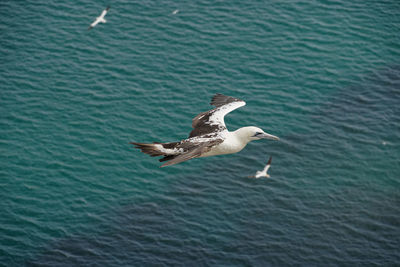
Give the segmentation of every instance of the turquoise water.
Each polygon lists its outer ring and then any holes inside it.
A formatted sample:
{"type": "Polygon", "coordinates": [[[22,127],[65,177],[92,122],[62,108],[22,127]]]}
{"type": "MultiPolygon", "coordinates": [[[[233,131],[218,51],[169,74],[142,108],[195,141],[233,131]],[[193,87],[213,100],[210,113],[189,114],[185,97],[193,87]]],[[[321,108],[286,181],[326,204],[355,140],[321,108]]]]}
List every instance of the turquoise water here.
{"type": "Polygon", "coordinates": [[[400,30],[400,1],[168,1],[148,2],[112,1],[107,23],[88,31],[87,27],[109,2],[39,0],[34,2],[4,1],[0,2],[0,165],[1,219],[0,262],[7,266],[36,265],[94,265],[98,266],[189,265],[275,265],[400,265],[400,228],[400,30]],[[188,137],[193,116],[210,108],[209,101],[215,92],[242,98],[248,104],[225,117],[229,130],[253,124],[281,138],[281,142],[255,141],[238,154],[198,159],[161,169],[158,161],[133,149],[128,142],[176,141],[188,137]],[[273,158],[270,179],[246,179],[264,166],[270,154],[273,158]]]}

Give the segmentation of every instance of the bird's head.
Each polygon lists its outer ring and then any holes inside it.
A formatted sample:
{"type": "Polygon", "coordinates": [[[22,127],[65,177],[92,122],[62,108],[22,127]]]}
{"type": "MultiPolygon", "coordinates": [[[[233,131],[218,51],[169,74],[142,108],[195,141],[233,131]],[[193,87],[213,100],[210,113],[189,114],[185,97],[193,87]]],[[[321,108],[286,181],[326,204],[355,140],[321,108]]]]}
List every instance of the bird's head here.
{"type": "Polygon", "coordinates": [[[276,136],[269,134],[265,132],[261,129],[257,127],[251,126],[247,127],[244,127],[237,130],[238,134],[241,138],[245,139],[249,142],[254,140],[265,139],[278,140],[280,139],[276,136]]]}

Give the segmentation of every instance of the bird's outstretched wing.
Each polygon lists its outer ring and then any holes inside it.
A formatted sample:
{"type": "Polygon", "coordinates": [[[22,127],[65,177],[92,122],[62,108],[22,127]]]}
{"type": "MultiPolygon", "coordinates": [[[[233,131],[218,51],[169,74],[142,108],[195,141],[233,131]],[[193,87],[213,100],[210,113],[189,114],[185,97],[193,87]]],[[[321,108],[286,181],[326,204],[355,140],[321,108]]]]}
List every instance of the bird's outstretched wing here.
{"type": "Polygon", "coordinates": [[[89,26],[88,30],[89,30],[96,26],[100,21],[97,17],[96,20],[89,26]]]}
{"type": "Polygon", "coordinates": [[[104,17],[107,13],[110,8],[110,6],[109,6],[104,10],[103,10],[100,16],[101,18],[105,18],[104,17]]]}
{"type": "Polygon", "coordinates": [[[245,105],[246,104],[243,100],[221,94],[217,94],[213,96],[210,104],[215,106],[217,108],[198,114],[192,121],[192,125],[193,129],[188,137],[193,137],[208,134],[222,131],[226,129],[224,118],[225,115],[234,110],[245,105]]]}
{"type": "Polygon", "coordinates": [[[181,154],[177,156],[173,156],[173,158],[161,166],[162,167],[168,166],[176,164],[198,157],[204,153],[208,152],[212,147],[224,141],[220,139],[215,139],[217,140],[212,140],[205,142],[199,143],[189,148],[186,153],[181,154]]]}
{"type": "Polygon", "coordinates": [[[263,172],[267,173],[267,172],[271,165],[272,160],[272,156],[271,155],[266,165],[263,170],[263,172]]]}

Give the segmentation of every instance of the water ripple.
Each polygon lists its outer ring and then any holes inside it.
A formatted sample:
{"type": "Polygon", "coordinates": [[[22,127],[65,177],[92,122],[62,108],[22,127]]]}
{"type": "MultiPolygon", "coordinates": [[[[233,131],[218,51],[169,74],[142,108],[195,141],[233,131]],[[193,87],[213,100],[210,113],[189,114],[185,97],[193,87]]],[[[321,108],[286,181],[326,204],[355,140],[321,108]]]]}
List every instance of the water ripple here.
{"type": "Polygon", "coordinates": [[[88,32],[87,27],[103,7],[84,0],[71,3],[37,1],[33,4],[7,1],[1,3],[0,15],[0,79],[2,86],[0,94],[0,177],[2,204],[0,259],[7,265],[150,265],[351,265],[398,265],[399,177],[399,66],[399,3],[394,1],[345,2],[341,1],[248,3],[203,1],[180,3],[164,0],[156,3],[123,1],[112,4],[107,22],[88,32]],[[185,138],[191,129],[191,118],[210,107],[207,101],[217,92],[243,98],[248,105],[226,116],[229,130],[248,125],[256,125],[281,138],[282,142],[260,141],[251,143],[240,153],[212,158],[196,159],[168,168],[158,168],[160,162],[134,150],[128,143],[132,141],[173,141],[185,138]],[[269,179],[246,179],[250,175],[262,168],[270,155],[274,157],[269,179]]]}

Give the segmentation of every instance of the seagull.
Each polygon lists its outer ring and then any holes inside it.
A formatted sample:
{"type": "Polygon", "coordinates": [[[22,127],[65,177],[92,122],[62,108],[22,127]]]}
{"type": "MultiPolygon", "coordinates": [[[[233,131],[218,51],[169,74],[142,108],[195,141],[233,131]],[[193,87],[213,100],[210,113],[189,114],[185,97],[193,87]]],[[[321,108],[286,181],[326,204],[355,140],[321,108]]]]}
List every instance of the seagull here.
{"type": "Polygon", "coordinates": [[[270,176],[267,172],[269,169],[271,165],[272,157],[270,157],[266,165],[262,171],[257,171],[255,175],[256,176],[250,176],[247,178],[256,178],[265,177],[269,178],[270,176]]]}
{"type": "Polygon", "coordinates": [[[180,11],[177,9],[173,11],[172,14],[174,15],[178,13],[180,11]]]}
{"type": "Polygon", "coordinates": [[[103,10],[100,16],[96,18],[96,20],[89,26],[88,30],[92,29],[94,27],[99,23],[106,23],[106,20],[104,18],[110,8],[110,6],[109,6],[104,10],[103,10]]]}
{"type": "Polygon", "coordinates": [[[242,150],[250,141],[262,139],[280,140],[276,136],[266,133],[260,128],[252,126],[240,128],[232,132],[227,130],[224,120],[224,116],[230,112],[246,104],[243,100],[221,94],[215,94],[212,99],[210,104],[216,107],[215,108],[197,115],[192,121],[192,125],[193,129],[190,133],[188,138],[178,142],[162,143],[157,142],[151,143],[145,143],[129,142],[142,152],[148,154],[153,157],[160,156],[164,157],[158,160],[161,162],[167,161],[161,167],[177,164],[191,159],[219,155],[236,153],[242,150]]]}

